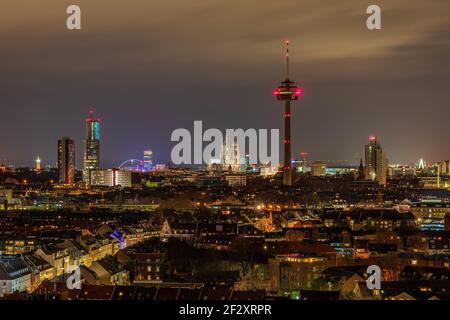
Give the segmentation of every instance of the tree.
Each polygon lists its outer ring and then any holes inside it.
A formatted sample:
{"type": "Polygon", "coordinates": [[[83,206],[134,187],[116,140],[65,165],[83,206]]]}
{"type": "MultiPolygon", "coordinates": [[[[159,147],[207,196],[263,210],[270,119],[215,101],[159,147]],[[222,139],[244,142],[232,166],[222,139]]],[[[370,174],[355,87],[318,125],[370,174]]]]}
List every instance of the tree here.
{"type": "Polygon", "coordinates": [[[242,271],[242,276],[246,276],[249,271],[251,266],[254,259],[254,256],[256,252],[255,248],[249,239],[244,237],[236,237],[233,241],[231,245],[232,254],[235,259],[238,260],[242,271]]]}

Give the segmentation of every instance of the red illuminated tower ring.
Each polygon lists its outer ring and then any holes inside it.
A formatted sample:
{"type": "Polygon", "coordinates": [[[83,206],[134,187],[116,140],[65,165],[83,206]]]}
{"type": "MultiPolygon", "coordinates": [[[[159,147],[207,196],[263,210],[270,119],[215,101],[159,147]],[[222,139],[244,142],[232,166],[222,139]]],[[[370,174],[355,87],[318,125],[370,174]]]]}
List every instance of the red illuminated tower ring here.
{"type": "Polygon", "coordinates": [[[277,100],[285,101],[285,106],[284,117],[285,121],[284,142],[284,154],[283,177],[283,184],[287,186],[292,186],[292,174],[291,151],[291,114],[290,107],[291,101],[296,100],[304,93],[303,89],[290,79],[289,74],[289,41],[286,41],[286,76],[285,80],[281,82],[280,86],[273,90],[273,94],[277,97],[277,100]]]}

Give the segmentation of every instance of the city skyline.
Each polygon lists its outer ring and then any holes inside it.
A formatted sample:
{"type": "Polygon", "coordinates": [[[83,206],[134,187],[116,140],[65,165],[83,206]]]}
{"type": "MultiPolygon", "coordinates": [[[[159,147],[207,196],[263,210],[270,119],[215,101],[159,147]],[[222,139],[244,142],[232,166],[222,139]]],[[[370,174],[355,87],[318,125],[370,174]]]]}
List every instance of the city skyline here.
{"type": "MultiPolygon", "coordinates": [[[[1,104],[5,115],[0,122],[0,135],[9,138],[0,140],[0,163],[31,166],[38,155],[42,157],[43,165],[56,164],[55,141],[62,136],[71,136],[78,145],[76,159],[82,159],[82,142],[84,138],[81,120],[91,108],[103,119],[102,159],[104,167],[111,167],[139,155],[150,145],[155,152],[155,161],[165,163],[170,157],[170,133],[177,128],[190,126],[194,120],[202,120],[207,127],[224,128],[231,127],[242,128],[261,127],[283,129],[281,111],[269,93],[284,68],[280,46],[286,39],[290,39],[294,51],[292,72],[305,89],[303,100],[293,111],[293,156],[299,157],[300,151],[307,150],[313,159],[344,159],[357,162],[368,136],[375,133],[383,143],[391,162],[413,163],[422,157],[431,162],[448,158],[448,148],[444,137],[450,132],[447,125],[449,93],[443,87],[450,77],[448,68],[449,38],[443,1],[436,1],[435,6],[427,6],[418,1],[379,2],[384,10],[382,31],[369,32],[365,26],[365,5],[352,1],[341,4],[316,5],[309,1],[302,1],[305,12],[290,10],[287,18],[273,4],[258,4],[257,8],[249,2],[236,9],[232,4],[210,4],[206,2],[197,8],[180,3],[172,18],[146,18],[141,12],[169,9],[159,1],[151,6],[137,1],[135,6],[111,5],[107,14],[103,14],[102,0],[95,3],[79,1],[87,18],[80,33],[68,33],[59,15],[50,13],[65,10],[65,5],[50,1],[43,5],[45,10],[30,10],[25,19],[10,20],[22,10],[16,3],[8,3],[1,14],[3,23],[0,32],[7,45],[2,48],[1,104]],[[271,29],[246,23],[246,30],[237,27],[246,20],[257,21],[263,18],[268,19],[271,29]],[[219,19],[219,9],[227,10],[237,21],[219,19]],[[172,26],[174,22],[187,27],[181,32],[172,26]],[[290,28],[288,32],[282,27],[285,19],[289,20],[290,28]],[[169,90],[177,87],[176,96],[169,90]],[[126,16],[136,17],[131,23],[126,16]],[[187,24],[195,16],[197,22],[187,24]],[[417,17],[412,25],[411,17],[417,17]]],[[[294,8],[298,2],[286,1],[286,6],[294,8]]]]}
{"type": "MultiPolygon", "coordinates": [[[[58,152],[55,157],[44,157],[38,155],[37,157],[24,160],[19,164],[13,163],[8,163],[5,158],[0,158],[0,164],[18,168],[23,167],[31,167],[36,166],[36,162],[38,160],[43,169],[47,167],[54,168],[58,168],[58,152]],[[53,159],[50,161],[47,159],[53,159]]],[[[332,163],[341,164],[347,163],[356,167],[360,160],[364,159],[365,145],[360,146],[361,152],[357,151],[354,155],[354,159],[346,158],[331,158],[327,159],[314,157],[310,157],[309,161],[327,161],[332,163]]],[[[128,161],[142,158],[141,161],[145,163],[146,153],[145,147],[143,150],[137,150],[127,159],[121,158],[115,162],[109,159],[105,160],[106,165],[101,165],[97,168],[115,168],[128,161]]],[[[388,165],[417,165],[417,163],[424,161],[428,163],[439,163],[445,160],[441,159],[438,159],[434,161],[421,157],[423,158],[418,158],[410,162],[394,162],[387,158],[388,165]]],[[[77,158],[75,165],[75,170],[84,170],[84,161],[85,156],[81,154],[81,159],[77,158]]],[[[302,160],[304,151],[292,155],[291,160],[302,160]]],[[[86,139],[82,139],[78,142],[83,154],[85,151],[85,143],[86,139]]],[[[161,163],[171,163],[170,159],[167,157],[162,161],[158,161],[161,163]]],[[[283,162],[284,157],[280,156],[280,163],[283,162]]],[[[366,140],[373,137],[376,135],[369,135],[366,140]]],[[[284,141],[280,141],[280,145],[282,145],[284,141]]],[[[80,151],[76,149],[76,153],[80,153],[80,151]]],[[[169,146],[174,143],[169,142],[169,146]]],[[[283,150],[280,150],[280,154],[282,154],[283,150]]],[[[90,117],[93,111],[90,111],[90,117]]],[[[74,145],[78,145],[76,141],[74,145]]],[[[100,123],[100,119],[97,119],[100,123]]],[[[204,165],[208,165],[206,162],[204,165]]]]}
{"type": "MultiPolygon", "coordinates": [[[[46,314],[64,315],[68,310],[57,311],[57,304],[108,303],[107,312],[128,317],[140,306],[169,318],[280,317],[311,307],[316,314],[335,302],[394,305],[396,301],[450,301],[450,149],[448,144],[450,109],[450,57],[449,0],[380,0],[374,3],[351,0],[210,1],[81,0],[65,1],[4,0],[0,16],[0,263],[0,303],[17,313],[19,301],[33,305],[53,301],[46,314]]],[[[93,316],[81,308],[76,314],[93,316]]]]}

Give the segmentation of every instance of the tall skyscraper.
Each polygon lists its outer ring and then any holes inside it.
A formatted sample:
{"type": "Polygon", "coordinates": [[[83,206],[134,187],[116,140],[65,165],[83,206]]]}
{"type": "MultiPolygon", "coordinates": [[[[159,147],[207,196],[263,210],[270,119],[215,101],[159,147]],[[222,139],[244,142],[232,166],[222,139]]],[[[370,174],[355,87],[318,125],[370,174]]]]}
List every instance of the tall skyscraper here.
{"type": "Polygon", "coordinates": [[[41,169],[41,161],[40,157],[37,157],[37,158],[35,162],[35,169],[37,173],[40,173],[41,169]]]}
{"type": "Polygon", "coordinates": [[[93,117],[93,111],[90,111],[89,116],[86,120],[86,139],[84,142],[84,170],[83,174],[85,182],[89,182],[90,178],[90,171],[96,169],[100,169],[100,120],[93,117]]]}
{"type": "Polygon", "coordinates": [[[387,160],[385,152],[378,142],[376,136],[372,136],[369,139],[369,143],[365,147],[365,179],[370,180],[377,181],[381,185],[386,186],[387,176],[387,160]]]}
{"type": "Polygon", "coordinates": [[[365,174],[363,162],[362,157],[360,160],[360,163],[358,171],[358,177],[357,175],[358,180],[362,180],[365,179],[365,174]]]}
{"type": "Polygon", "coordinates": [[[58,141],[58,162],[59,178],[59,182],[65,184],[74,184],[75,180],[75,144],[73,140],[64,137],[58,141]]]}
{"type": "Polygon", "coordinates": [[[289,43],[290,42],[286,41],[286,76],[285,80],[281,82],[280,86],[272,91],[276,98],[285,102],[284,115],[285,124],[284,139],[284,154],[283,177],[283,184],[288,186],[292,185],[292,175],[291,152],[291,113],[290,109],[291,101],[296,100],[303,94],[303,89],[297,86],[295,82],[290,79],[289,70],[289,43]]]}
{"type": "Polygon", "coordinates": [[[143,166],[144,171],[148,171],[146,172],[152,171],[153,167],[153,159],[152,161],[153,154],[152,150],[148,149],[143,151],[143,166]]]}
{"type": "Polygon", "coordinates": [[[307,162],[308,152],[304,151],[300,153],[301,156],[303,160],[302,163],[302,173],[305,174],[306,172],[307,162]]]}

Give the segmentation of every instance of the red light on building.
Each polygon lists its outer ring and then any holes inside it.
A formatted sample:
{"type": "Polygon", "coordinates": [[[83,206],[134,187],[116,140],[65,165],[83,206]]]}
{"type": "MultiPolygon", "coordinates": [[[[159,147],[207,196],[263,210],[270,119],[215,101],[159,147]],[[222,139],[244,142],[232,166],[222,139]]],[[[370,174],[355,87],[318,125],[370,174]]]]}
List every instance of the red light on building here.
{"type": "Polygon", "coordinates": [[[86,120],[86,122],[100,122],[100,119],[98,118],[94,118],[94,111],[92,110],[90,111],[89,112],[89,116],[86,120]]]}
{"type": "Polygon", "coordinates": [[[298,87],[297,87],[295,91],[295,95],[298,97],[303,95],[304,91],[302,88],[298,87]]]}

